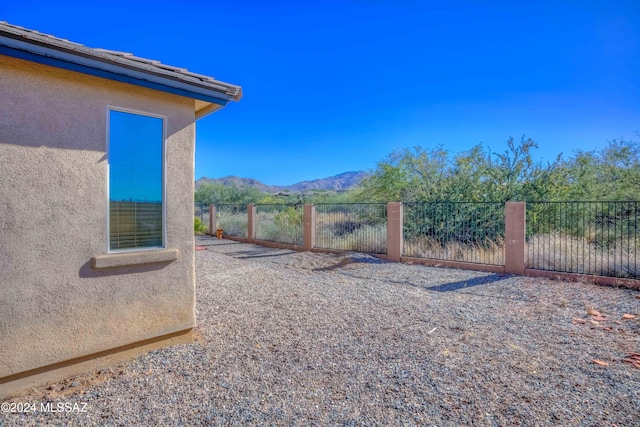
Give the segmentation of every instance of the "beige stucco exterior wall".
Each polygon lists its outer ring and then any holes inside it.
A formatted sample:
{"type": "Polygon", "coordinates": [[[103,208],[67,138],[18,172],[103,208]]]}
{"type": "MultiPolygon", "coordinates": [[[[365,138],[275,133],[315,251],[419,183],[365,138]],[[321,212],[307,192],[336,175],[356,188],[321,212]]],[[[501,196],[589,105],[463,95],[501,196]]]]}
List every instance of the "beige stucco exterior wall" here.
{"type": "Polygon", "coordinates": [[[124,345],[192,328],[195,324],[195,299],[193,237],[193,166],[195,133],[194,100],[183,97],[41,65],[0,55],[0,379],[41,367],[108,350],[124,345]],[[107,254],[106,118],[108,105],[167,116],[166,170],[166,210],[167,248],[179,259],[133,266],[92,269],[92,258],[107,254]]]}

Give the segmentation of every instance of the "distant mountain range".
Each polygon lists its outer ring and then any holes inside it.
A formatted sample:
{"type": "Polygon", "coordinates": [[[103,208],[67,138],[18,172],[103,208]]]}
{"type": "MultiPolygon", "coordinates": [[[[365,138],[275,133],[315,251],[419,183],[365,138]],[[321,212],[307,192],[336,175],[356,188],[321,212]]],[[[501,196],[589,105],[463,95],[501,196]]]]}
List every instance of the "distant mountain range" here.
{"type": "Polygon", "coordinates": [[[221,183],[224,185],[234,185],[238,187],[251,186],[265,193],[292,192],[296,193],[316,190],[335,191],[344,191],[356,187],[368,174],[362,171],[352,172],[354,171],[339,174],[331,177],[299,182],[295,184],[286,186],[268,185],[261,182],[255,179],[232,176],[228,176],[223,178],[211,178],[203,177],[195,181],[196,190],[204,183],[221,183]]]}

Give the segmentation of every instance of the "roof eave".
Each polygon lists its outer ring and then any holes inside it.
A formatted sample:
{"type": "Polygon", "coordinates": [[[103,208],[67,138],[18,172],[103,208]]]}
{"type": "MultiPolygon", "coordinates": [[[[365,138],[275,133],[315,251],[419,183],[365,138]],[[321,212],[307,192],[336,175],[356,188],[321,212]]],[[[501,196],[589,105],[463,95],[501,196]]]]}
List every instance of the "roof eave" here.
{"type": "Polygon", "coordinates": [[[108,56],[87,48],[75,50],[66,49],[51,45],[13,37],[12,34],[0,33],[0,54],[20,58],[47,65],[95,76],[127,83],[197,99],[219,105],[224,106],[230,101],[238,101],[242,95],[241,87],[214,80],[200,84],[194,82],[162,75],[141,64],[136,64],[127,59],[108,56]]]}
{"type": "Polygon", "coordinates": [[[210,103],[210,104],[202,108],[198,109],[196,109],[195,114],[195,119],[198,120],[207,116],[223,108],[225,106],[218,104],[214,103],[210,103]]]}

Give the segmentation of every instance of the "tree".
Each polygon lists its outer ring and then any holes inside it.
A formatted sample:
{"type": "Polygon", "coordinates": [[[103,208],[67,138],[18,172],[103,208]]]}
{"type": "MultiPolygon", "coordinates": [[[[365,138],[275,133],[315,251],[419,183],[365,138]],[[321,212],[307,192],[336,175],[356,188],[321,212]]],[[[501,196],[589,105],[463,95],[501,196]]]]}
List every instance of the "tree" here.
{"type": "Polygon", "coordinates": [[[380,202],[393,201],[443,200],[447,193],[447,176],[450,172],[450,162],[448,152],[440,147],[427,151],[418,146],[411,149],[406,149],[393,152],[385,159],[378,163],[377,167],[361,184],[362,189],[359,198],[364,201],[380,202]]]}
{"type": "Polygon", "coordinates": [[[244,204],[255,203],[266,195],[253,187],[247,186],[240,188],[234,185],[226,185],[214,182],[202,184],[195,192],[195,201],[201,202],[206,205],[213,204],[244,204]]]}
{"type": "Polygon", "coordinates": [[[566,198],[576,200],[639,200],[638,190],[640,186],[640,143],[632,140],[614,139],[604,148],[598,151],[578,151],[572,159],[565,164],[568,187],[566,193],[566,198]]]}
{"type": "Polygon", "coordinates": [[[510,137],[507,141],[507,149],[502,153],[495,153],[487,158],[488,162],[486,168],[487,178],[486,182],[489,187],[487,200],[504,202],[509,201],[549,200],[557,196],[556,185],[562,181],[562,171],[559,167],[562,163],[562,154],[558,155],[555,161],[551,163],[534,162],[531,155],[531,150],[539,146],[530,138],[526,139],[523,135],[519,145],[515,144],[514,138],[510,137]]]}
{"type": "Polygon", "coordinates": [[[533,162],[531,150],[538,147],[534,141],[523,137],[517,146],[513,138],[507,140],[507,149],[502,153],[494,153],[478,144],[468,151],[453,156],[441,147],[429,150],[418,147],[396,151],[380,162],[368,178],[363,181],[360,199],[366,201],[486,201],[505,202],[511,200],[537,200],[554,198],[560,191],[558,185],[562,182],[561,155],[552,163],[533,162]]]}

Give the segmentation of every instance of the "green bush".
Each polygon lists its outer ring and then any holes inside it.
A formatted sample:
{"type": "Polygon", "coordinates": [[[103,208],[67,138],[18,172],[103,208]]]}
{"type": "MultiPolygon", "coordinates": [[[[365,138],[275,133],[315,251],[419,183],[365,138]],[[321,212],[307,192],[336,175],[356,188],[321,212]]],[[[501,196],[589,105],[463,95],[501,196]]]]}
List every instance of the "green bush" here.
{"type": "Polygon", "coordinates": [[[208,228],[202,221],[199,217],[194,217],[194,233],[197,234],[204,234],[207,232],[208,228]]]}

